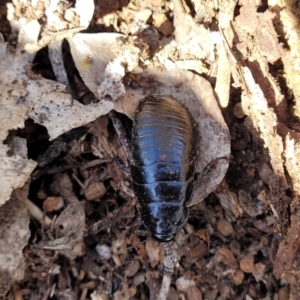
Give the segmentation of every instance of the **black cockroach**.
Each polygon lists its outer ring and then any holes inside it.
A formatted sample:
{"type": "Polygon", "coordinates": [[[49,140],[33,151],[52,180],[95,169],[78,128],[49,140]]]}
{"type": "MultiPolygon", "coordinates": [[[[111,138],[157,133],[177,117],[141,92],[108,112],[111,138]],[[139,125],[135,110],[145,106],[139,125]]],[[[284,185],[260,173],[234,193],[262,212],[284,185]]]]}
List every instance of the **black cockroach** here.
{"type": "Polygon", "coordinates": [[[143,223],[158,240],[165,242],[172,240],[176,233],[186,224],[189,214],[189,209],[187,206],[192,197],[195,177],[195,168],[197,160],[198,131],[194,120],[189,112],[178,101],[171,97],[167,96],[149,96],[140,102],[138,106],[133,120],[132,139],[131,143],[132,147],[132,161],[130,167],[130,171],[133,183],[133,189],[139,203],[141,216],[143,223]]]}

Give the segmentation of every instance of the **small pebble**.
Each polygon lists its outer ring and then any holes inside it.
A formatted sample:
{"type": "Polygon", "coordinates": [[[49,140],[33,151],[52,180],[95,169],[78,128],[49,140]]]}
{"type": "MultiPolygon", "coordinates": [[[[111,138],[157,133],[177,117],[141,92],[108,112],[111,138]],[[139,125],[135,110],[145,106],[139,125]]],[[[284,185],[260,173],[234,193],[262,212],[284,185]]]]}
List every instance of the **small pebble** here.
{"type": "Polygon", "coordinates": [[[186,292],[188,288],[192,286],[196,286],[196,284],[194,280],[190,280],[185,278],[186,277],[179,277],[176,281],[176,287],[178,291],[186,292]]]}
{"type": "Polygon", "coordinates": [[[222,235],[226,237],[233,233],[233,228],[230,222],[225,219],[219,219],[217,223],[217,229],[222,235]]]}
{"type": "Polygon", "coordinates": [[[145,282],[145,275],[142,273],[138,273],[134,276],[133,281],[134,286],[137,286],[142,283],[145,282]]]}
{"type": "Polygon", "coordinates": [[[110,247],[109,247],[106,245],[97,245],[95,248],[95,249],[99,255],[100,258],[103,259],[107,260],[111,258],[111,251],[110,247]]]}
{"type": "Polygon", "coordinates": [[[237,103],[234,107],[233,114],[234,112],[235,117],[239,118],[243,118],[245,115],[245,114],[242,107],[241,103],[237,103]]]}

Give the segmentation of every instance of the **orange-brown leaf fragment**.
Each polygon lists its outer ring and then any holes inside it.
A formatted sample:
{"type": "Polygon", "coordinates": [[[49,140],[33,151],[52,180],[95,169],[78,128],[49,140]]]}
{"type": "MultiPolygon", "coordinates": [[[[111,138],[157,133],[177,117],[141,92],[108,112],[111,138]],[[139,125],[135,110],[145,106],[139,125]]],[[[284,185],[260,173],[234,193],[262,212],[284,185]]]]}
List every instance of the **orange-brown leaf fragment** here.
{"type": "Polygon", "coordinates": [[[250,256],[246,256],[241,259],[239,263],[240,268],[243,272],[248,273],[253,273],[254,271],[254,257],[249,255],[250,256]]]}
{"type": "Polygon", "coordinates": [[[43,210],[46,212],[51,212],[59,210],[64,206],[64,202],[62,197],[47,197],[47,198],[43,203],[43,210]]]}
{"type": "Polygon", "coordinates": [[[94,200],[100,198],[104,196],[106,192],[106,189],[103,183],[101,182],[94,182],[85,189],[84,193],[87,200],[94,200]]]}

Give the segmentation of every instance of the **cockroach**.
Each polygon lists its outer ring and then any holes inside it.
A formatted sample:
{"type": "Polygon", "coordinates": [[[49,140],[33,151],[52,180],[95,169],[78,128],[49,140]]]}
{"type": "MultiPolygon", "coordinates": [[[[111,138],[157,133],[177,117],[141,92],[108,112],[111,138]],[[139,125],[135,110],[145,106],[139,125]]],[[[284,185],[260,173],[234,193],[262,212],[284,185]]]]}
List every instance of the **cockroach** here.
{"type": "Polygon", "coordinates": [[[192,197],[195,179],[195,169],[198,153],[197,148],[199,136],[195,121],[187,109],[174,98],[167,96],[149,96],[140,102],[136,110],[133,121],[132,138],[131,144],[132,148],[132,161],[130,167],[133,189],[139,203],[141,218],[144,224],[156,239],[163,242],[167,242],[173,239],[175,235],[186,223],[189,216],[189,209],[187,205],[190,201],[192,197]]]}

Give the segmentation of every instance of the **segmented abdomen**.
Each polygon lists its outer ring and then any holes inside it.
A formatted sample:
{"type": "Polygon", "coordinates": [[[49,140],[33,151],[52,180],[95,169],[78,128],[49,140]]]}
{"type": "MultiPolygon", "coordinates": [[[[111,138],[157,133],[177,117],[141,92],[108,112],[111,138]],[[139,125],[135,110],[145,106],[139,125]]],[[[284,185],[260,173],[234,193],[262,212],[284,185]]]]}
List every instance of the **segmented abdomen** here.
{"type": "Polygon", "coordinates": [[[164,236],[169,232],[177,230],[186,221],[188,213],[187,209],[185,205],[190,199],[192,195],[194,180],[194,172],[196,156],[197,131],[193,119],[187,110],[176,100],[170,97],[164,96],[148,97],[140,103],[135,114],[132,135],[133,161],[131,165],[131,173],[133,181],[133,188],[141,207],[142,218],[146,226],[156,235],[163,235],[159,232],[164,231],[164,236]],[[170,222],[168,228],[162,228],[160,224],[170,222]]]}

